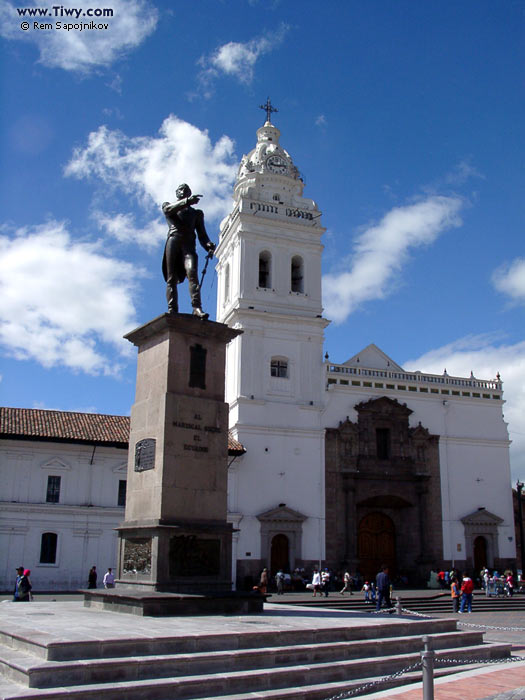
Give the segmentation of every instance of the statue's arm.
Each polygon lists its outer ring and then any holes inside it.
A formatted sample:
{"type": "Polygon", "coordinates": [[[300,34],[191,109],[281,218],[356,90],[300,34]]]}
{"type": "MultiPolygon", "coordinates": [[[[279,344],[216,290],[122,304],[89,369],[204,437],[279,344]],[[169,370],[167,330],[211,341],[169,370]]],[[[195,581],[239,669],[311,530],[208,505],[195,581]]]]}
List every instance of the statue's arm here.
{"type": "Polygon", "coordinates": [[[166,214],[170,214],[178,211],[198,202],[202,195],[192,195],[188,197],[183,198],[174,203],[164,202],[162,205],[162,211],[166,214]]]}
{"type": "Polygon", "coordinates": [[[197,233],[198,238],[201,245],[204,249],[210,252],[214,251],[216,246],[209,238],[205,228],[204,219],[204,215],[202,210],[196,210],[197,214],[195,225],[195,229],[197,233]]]}

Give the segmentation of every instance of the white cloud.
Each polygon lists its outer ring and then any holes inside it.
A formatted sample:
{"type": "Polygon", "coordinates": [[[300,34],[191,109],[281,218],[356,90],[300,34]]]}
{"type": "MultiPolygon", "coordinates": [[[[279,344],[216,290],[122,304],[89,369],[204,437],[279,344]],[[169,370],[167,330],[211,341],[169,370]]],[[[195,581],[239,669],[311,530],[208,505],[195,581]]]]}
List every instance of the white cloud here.
{"type": "MultiPolygon", "coordinates": [[[[0,33],[6,39],[27,41],[36,44],[40,54],[39,62],[48,67],[55,67],[86,74],[95,69],[107,67],[124,54],[140,45],[156,28],[158,17],[158,10],[144,0],[113,0],[109,5],[113,12],[113,17],[91,17],[86,14],[98,9],[102,6],[99,0],[85,0],[80,4],[74,0],[61,0],[61,4],[57,6],[57,17],[51,3],[46,17],[20,16],[18,9],[22,3],[15,5],[7,0],[0,0],[0,33]],[[67,30],[63,28],[33,30],[33,21],[50,23],[55,27],[57,22],[81,25],[92,22],[109,25],[107,29],[78,29],[67,30]],[[77,18],[62,16],[62,9],[81,8],[83,15],[77,18]],[[29,21],[30,27],[27,31],[23,31],[20,25],[23,20],[29,21]]],[[[24,0],[24,7],[33,9],[44,7],[38,0],[24,0]]]]}
{"type": "Polygon", "coordinates": [[[0,342],[8,353],[19,359],[32,359],[47,367],[62,365],[92,374],[110,374],[118,371],[119,367],[111,357],[117,349],[122,355],[128,355],[131,346],[122,339],[123,334],[136,326],[133,298],[135,281],[142,273],[139,268],[104,254],[99,250],[99,244],[74,242],[63,222],[51,221],[43,225],[18,230],[14,236],[0,235],[0,266],[2,273],[0,284],[0,295],[3,301],[0,307],[0,342]]]}
{"type": "Polygon", "coordinates": [[[95,212],[94,217],[97,222],[107,233],[123,243],[136,243],[145,248],[153,249],[166,239],[166,224],[159,219],[154,219],[148,222],[145,226],[141,228],[136,225],[134,218],[130,213],[126,214],[120,213],[115,215],[111,215],[100,212],[95,212]]]}
{"type": "Polygon", "coordinates": [[[195,193],[204,195],[201,205],[207,217],[218,218],[226,215],[230,209],[232,188],[238,166],[234,154],[234,143],[228,136],[222,136],[213,146],[207,131],[203,131],[171,114],[162,124],[158,137],[139,137],[129,138],[120,131],[111,130],[104,126],[89,134],[87,146],[75,149],[71,160],[65,170],[66,175],[82,178],[94,177],[109,185],[137,198],[144,208],[150,212],[164,201],[173,201],[176,188],[181,182],[187,182],[195,193]]]}
{"type": "Polygon", "coordinates": [[[511,345],[498,344],[496,339],[487,335],[479,335],[466,337],[444,346],[430,351],[418,358],[406,362],[402,365],[410,369],[419,369],[425,372],[441,374],[445,367],[449,375],[469,377],[471,370],[478,379],[494,379],[498,371],[502,377],[505,403],[504,408],[505,421],[508,422],[509,436],[512,441],[511,450],[511,465],[514,479],[525,477],[525,414],[523,410],[525,403],[525,340],[511,345]]]}
{"type": "Polygon", "coordinates": [[[497,290],[508,295],[515,301],[519,303],[525,303],[525,258],[516,258],[512,263],[503,265],[495,271],[492,277],[492,282],[497,290]]]}
{"type": "Polygon", "coordinates": [[[324,114],[321,114],[316,118],[315,123],[318,126],[326,126],[327,122],[326,118],[324,114]]]}
{"type": "Polygon", "coordinates": [[[378,224],[370,226],[357,238],[353,253],[342,261],[340,269],[323,277],[323,294],[327,316],[337,322],[342,322],[364,302],[386,297],[396,274],[407,260],[411,249],[432,243],[445,229],[462,224],[458,213],[464,202],[457,196],[430,196],[422,201],[390,210],[378,224]]]}
{"type": "Polygon", "coordinates": [[[268,53],[281,44],[289,30],[289,26],[282,23],[278,30],[243,43],[239,42],[229,42],[219,47],[208,57],[201,57],[199,63],[203,69],[199,76],[202,83],[205,87],[205,96],[210,98],[211,94],[209,88],[211,82],[221,74],[232,76],[238,79],[241,83],[249,84],[253,81],[255,64],[261,56],[268,53]]]}

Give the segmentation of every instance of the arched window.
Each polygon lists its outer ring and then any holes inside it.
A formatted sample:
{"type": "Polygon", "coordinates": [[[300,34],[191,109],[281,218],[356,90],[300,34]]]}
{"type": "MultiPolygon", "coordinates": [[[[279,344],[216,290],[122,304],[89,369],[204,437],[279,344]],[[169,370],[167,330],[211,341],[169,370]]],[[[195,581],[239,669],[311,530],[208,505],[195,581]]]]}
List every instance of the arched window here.
{"type": "Polygon", "coordinates": [[[57,540],[58,538],[57,534],[52,532],[47,532],[42,534],[41,540],[40,563],[47,564],[52,564],[56,563],[57,540]]]}
{"type": "Polygon", "coordinates": [[[291,291],[293,292],[304,293],[304,280],[303,259],[299,256],[293,256],[291,263],[291,291]]]}
{"type": "Polygon", "coordinates": [[[279,378],[288,378],[288,359],[280,357],[275,357],[271,359],[271,376],[279,378]]]}
{"type": "Polygon", "coordinates": [[[224,276],[224,301],[225,305],[229,300],[230,298],[230,267],[229,263],[225,265],[224,276]]]}
{"type": "Polygon", "coordinates": [[[262,251],[259,256],[259,282],[258,286],[261,288],[271,288],[271,254],[267,251],[262,251]]]}

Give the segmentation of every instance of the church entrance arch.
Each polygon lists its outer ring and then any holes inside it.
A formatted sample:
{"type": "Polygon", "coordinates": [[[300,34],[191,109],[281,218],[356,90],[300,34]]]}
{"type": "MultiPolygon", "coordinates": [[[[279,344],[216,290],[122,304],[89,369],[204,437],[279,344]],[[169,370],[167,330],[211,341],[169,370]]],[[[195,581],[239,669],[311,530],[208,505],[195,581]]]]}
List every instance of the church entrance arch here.
{"type": "Polygon", "coordinates": [[[475,538],[473,544],[473,548],[474,568],[476,575],[479,574],[480,570],[486,566],[488,561],[487,556],[487,542],[486,538],[480,535],[475,538]]]}
{"type": "Polygon", "coordinates": [[[396,556],[396,536],[394,523],[389,517],[380,512],[373,512],[362,518],[358,527],[358,548],[359,570],[366,580],[374,580],[382,564],[388,564],[391,574],[395,572],[396,556]]]}
{"type": "Polygon", "coordinates": [[[272,538],[271,545],[270,568],[272,577],[281,569],[285,572],[290,571],[289,562],[289,541],[287,536],[283,534],[277,534],[272,538]]]}

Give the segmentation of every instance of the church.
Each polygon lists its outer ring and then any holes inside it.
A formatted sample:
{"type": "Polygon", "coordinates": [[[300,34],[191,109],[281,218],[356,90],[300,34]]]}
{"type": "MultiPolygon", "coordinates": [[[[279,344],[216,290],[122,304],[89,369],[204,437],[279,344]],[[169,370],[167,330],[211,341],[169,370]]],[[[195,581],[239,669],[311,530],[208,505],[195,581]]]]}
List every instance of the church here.
{"type": "MultiPolygon", "coordinates": [[[[514,567],[516,554],[507,426],[503,417],[503,386],[499,376],[494,379],[427,374],[402,368],[373,343],[337,365],[324,352],[324,331],[330,321],[323,317],[321,285],[322,215],[314,201],[303,196],[304,184],[290,154],[280,144],[280,132],[267,113],[267,122],[257,130],[256,146],[242,158],[235,183],[233,210],[221,223],[217,255],[218,292],[216,321],[244,331],[227,346],[225,399],[229,405],[228,519],[234,526],[232,580],[237,589],[251,586],[265,566],[272,572],[325,565],[336,572],[346,569],[372,578],[383,563],[415,585],[427,579],[430,570],[447,565],[474,572],[484,567],[514,567]]],[[[88,568],[96,563],[100,570],[116,565],[116,528],[123,518],[127,453],[126,417],[86,415],[24,409],[0,409],[0,466],[4,477],[0,526],[0,588],[9,589],[16,565],[31,567],[40,589],[70,589],[84,586],[88,568]]]]}

